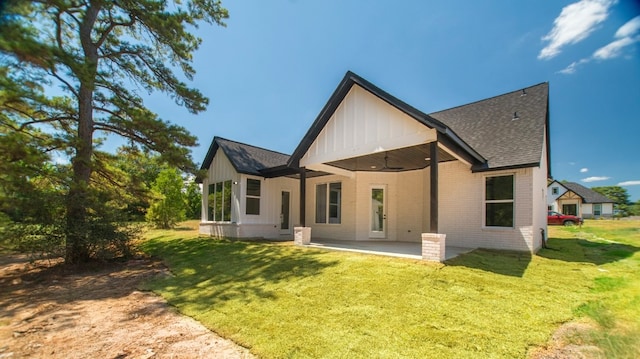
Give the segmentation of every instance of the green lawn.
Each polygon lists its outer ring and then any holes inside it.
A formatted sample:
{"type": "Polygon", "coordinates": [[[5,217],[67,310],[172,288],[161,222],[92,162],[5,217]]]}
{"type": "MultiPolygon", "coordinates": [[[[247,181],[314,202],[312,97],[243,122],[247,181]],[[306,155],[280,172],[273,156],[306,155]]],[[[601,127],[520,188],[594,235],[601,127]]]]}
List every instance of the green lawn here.
{"type": "Polygon", "coordinates": [[[640,222],[592,221],[579,228],[550,228],[550,248],[532,256],[521,253],[478,250],[449,261],[444,265],[397,258],[302,248],[290,244],[217,240],[198,236],[194,230],[151,231],[142,247],[146,252],[163,258],[174,275],[155,280],[147,285],[180,310],[223,336],[251,349],[258,356],[269,358],[296,357],[426,357],[443,358],[486,357],[507,358],[526,357],[531,349],[546,344],[554,331],[563,323],[576,320],[596,323],[597,331],[573,340],[598,344],[610,357],[632,357],[639,354],[637,340],[640,324],[640,222]]]}

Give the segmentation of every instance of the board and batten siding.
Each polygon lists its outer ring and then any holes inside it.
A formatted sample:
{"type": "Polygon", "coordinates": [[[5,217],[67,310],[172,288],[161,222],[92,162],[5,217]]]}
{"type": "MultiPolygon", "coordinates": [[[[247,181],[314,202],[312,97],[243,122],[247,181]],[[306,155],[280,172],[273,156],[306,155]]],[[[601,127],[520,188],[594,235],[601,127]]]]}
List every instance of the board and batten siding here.
{"type": "Polygon", "coordinates": [[[300,161],[300,166],[312,168],[312,165],[365,155],[372,153],[431,142],[436,139],[436,132],[357,85],[354,85],[333,114],[300,161]]]}
{"type": "MultiPolygon", "coordinates": [[[[217,152],[210,165],[207,172],[207,177],[203,180],[202,199],[202,211],[201,222],[208,222],[208,210],[207,199],[209,194],[208,191],[208,185],[230,180],[234,183],[238,182],[240,179],[240,175],[235,170],[228,158],[220,148],[217,152]]],[[[239,198],[236,188],[237,186],[232,184],[232,191],[231,222],[238,222],[239,216],[239,198]]]]}
{"type": "Polygon", "coordinates": [[[268,179],[262,177],[237,173],[228,158],[222,150],[218,150],[207,172],[207,178],[203,179],[202,215],[200,229],[200,233],[221,237],[239,237],[244,238],[255,237],[275,239],[282,238],[280,227],[281,199],[282,190],[290,192],[290,234],[293,234],[293,226],[299,223],[299,185],[297,180],[285,177],[268,179]],[[232,180],[231,209],[231,222],[208,222],[208,207],[207,203],[208,191],[208,184],[232,180]],[[246,215],[246,184],[248,178],[259,180],[261,184],[260,215],[246,215]]]}

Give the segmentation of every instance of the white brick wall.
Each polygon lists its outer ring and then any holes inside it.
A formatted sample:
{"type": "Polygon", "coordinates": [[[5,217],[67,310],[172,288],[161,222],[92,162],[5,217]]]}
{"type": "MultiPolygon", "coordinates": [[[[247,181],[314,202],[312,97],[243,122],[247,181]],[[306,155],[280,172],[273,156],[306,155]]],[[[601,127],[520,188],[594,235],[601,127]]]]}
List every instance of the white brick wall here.
{"type": "Polygon", "coordinates": [[[312,233],[314,238],[323,238],[353,240],[370,240],[369,235],[371,212],[371,186],[376,185],[382,185],[386,187],[386,237],[380,240],[420,242],[424,218],[423,203],[423,171],[409,171],[400,173],[357,172],[354,179],[336,175],[313,178],[307,179],[306,225],[313,228],[312,233]],[[342,182],[342,211],[341,224],[315,224],[315,193],[317,184],[333,182],[342,182]]]}
{"type": "Polygon", "coordinates": [[[447,234],[447,245],[451,246],[492,248],[531,251],[535,250],[533,240],[534,236],[532,215],[533,199],[533,169],[523,169],[500,171],[485,173],[472,173],[469,167],[458,161],[439,164],[439,233],[447,234]],[[515,174],[515,228],[490,228],[484,227],[484,182],[486,176],[504,175],[505,174],[515,174]]]}

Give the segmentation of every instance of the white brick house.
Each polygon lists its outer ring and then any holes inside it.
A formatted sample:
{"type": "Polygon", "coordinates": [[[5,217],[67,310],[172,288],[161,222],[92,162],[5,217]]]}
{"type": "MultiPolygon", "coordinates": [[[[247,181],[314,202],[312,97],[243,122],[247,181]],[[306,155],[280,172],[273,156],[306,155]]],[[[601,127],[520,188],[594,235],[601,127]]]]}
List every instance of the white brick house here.
{"type": "Polygon", "coordinates": [[[215,137],[201,168],[209,174],[202,180],[204,185],[201,233],[238,237],[291,238],[293,226],[310,228],[311,238],[357,241],[370,240],[420,242],[428,234],[445,234],[447,245],[474,248],[482,247],[536,252],[542,245],[540,230],[546,227],[547,179],[549,175],[548,84],[543,83],[523,89],[428,115],[399,100],[354,73],[348,72],[291,156],[215,137]]]}
{"type": "Polygon", "coordinates": [[[589,219],[608,218],[613,217],[614,201],[607,197],[586,187],[574,182],[560,182],[553,180],[548,185],[548,210],[589,219]]]}

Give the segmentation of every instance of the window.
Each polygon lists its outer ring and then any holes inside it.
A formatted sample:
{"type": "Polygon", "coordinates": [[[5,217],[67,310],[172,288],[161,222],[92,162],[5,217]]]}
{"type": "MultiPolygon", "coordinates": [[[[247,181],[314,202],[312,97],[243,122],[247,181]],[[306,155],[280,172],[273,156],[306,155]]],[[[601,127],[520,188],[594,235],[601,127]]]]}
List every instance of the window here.
{"type": "Polygon", "coordinates": [[[485,178],[485,226],[490,227],[514,227],[514,175],[503,176],[489,177],[485,178]]]}
{"type": "Polygon", "coordinates": [[[208,189],[208,221],[231,221],[231,180],[228,181],[218,182],[214,184],[209,184],[208,189]]]}
{"type": "Polygon", "coordinates": [[[261,185],[261,181],[254,179],[247,179],[246,202],[246,215],[260,215],[260,205],[261,185]]]}
{"type": "Polygon", "coordinates": [[[562,213],[566,215],[572,215],[577,216],[577,204],[563,204],[562,207],[562,213]]]}
{"type": "Polygon", "coordinates": [[[335,182],[337,183],[321,184],[316,185],[316,223],[322,223],[341,224],[341,182],[335,182]]]}
{"type": "Polygon", "coordinates": [[[552,195],[558,195],[559,191],[559,188],[557,187],[552,187],[552,195]]]}
{"type": "Polygon", "coordinates": [[[602,205],[600,204],[593,204],[593,215],[596,216],[600,216],[602,211],[602,205]]]}

